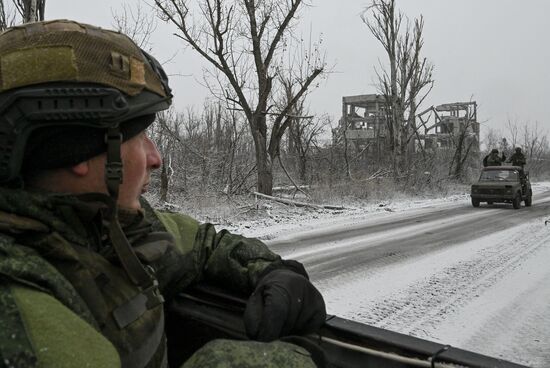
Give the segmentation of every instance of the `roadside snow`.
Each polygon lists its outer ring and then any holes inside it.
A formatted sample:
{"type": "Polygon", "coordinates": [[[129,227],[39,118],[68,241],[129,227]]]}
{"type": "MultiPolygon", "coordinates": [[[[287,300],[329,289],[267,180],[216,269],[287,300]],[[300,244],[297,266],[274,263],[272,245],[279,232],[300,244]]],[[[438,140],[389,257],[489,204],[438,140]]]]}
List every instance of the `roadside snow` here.
{"type": "Polygon", "coordinates": [[[265,240],[279,238],[290,232],[300,232],[315,231],[322,227],[330,226],[334,227],[343,226],[348,226],[353,223],[382,216],[388,213],[392,213],[437,206],[453,205],[457,202],[469,199],[469,194],[464,193],[441,198],[417,199],[404,199],[397,201],[369,203],[362,203],[358,202],[344,210],[333,211],[329,210],[314,210],[307,208],[299,208],[283,205],[264,202],[258,205],[266,209],[267,215],[266,219],[236,223],[218,225],[235,233],[250,237],[255,237],[265,240]]]}
{"type": "MultiPolygon", "coordinates": [[[[326,210],[322,211],[305,208],[294,207],[272,202],[258,201],[257,206],[265,210],[267,216],[263,219],[251,221],[227,223],[222,223],[216,226],[227,229],[234,233],[250,237],[256,237],[263,240],[278,239],[289,233],[294,234],[317,230],[321,228],[344,226],[363,221],[375,219],[381,216],[430,207],[443,208],[447,206],[453,206],[460,202],[470,201],[469,193],[462,193],[439,198],[402,198],[390,201],[366,202],[357,202],[343,210],[334,211],[326,210]]],[[[531,183],[534,194],[550,189],[550,182],[531,183]]]]}

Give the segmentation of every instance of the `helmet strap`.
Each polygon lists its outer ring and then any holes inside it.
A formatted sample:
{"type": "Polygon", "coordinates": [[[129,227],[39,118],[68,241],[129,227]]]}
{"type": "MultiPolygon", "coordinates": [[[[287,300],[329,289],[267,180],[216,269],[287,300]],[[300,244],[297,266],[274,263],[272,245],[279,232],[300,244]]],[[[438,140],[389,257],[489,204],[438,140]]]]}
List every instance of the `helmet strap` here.
{"type": "Polygon", "coordinates": [[[105,178],[108,191],[110,195],[115,201],[118,199],[119,187],[123,180],[122,162],[121,157],[122,134],[118,125],[109,127],[106,133],[105,139],[107,146],[107,157],[105,171],[105,178]]]}
{"type": "Polygon", "coordinates": [[[118,218],[118,209],[117,200],[123,175],[121,155],[122,135],[118,126],[108,128],[105,138],[107,145],[107,158],[105,172],[105,178],[110,197],[109,235],[116,254],[131,281],[140,289],[140,293],[136,296],[118,307],[113,312],[113,316],[121,329],[135,320],[146,311],[164,302],[163,298],[158,288],[158,283],[152,270],[144,266],[140,261],[123,231],[118,218]]]}

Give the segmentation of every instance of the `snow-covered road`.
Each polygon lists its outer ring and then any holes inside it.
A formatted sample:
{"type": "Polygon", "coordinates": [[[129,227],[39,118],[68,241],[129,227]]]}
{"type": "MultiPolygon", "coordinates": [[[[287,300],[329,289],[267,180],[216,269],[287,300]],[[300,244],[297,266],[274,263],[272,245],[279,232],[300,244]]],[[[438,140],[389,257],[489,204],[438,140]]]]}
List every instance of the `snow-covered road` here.
{"type": "Polygon", "coordinates": [[[399,332],[444,343],[485,354],[536,367],[550,367],[550,238],[550,229],[545,228],[541,220],[535,220],[511,229],[417,257],[413,257],[370,271],[326,279],[317,284],[325,297],[330,312],[351,319],[399,332]]]}
{"type": "Polygon", "coordinates": [[[536,187],[533,207],[514,210],[509,206],[500,205],[476,209],[472,208],[467,197],[400,210],[380,211],[336,219],[325,218],[300,226],[301,231],[295,226],[268,236],[270,246],[285,257],[301,260],[310,273],[312,280],[322,292],[326,300],[329,313],[380,327],[535,367],[550,367],[550,226],[544,226],[544,220],[550,217],[550,193],[547,187],[536,187]]]}

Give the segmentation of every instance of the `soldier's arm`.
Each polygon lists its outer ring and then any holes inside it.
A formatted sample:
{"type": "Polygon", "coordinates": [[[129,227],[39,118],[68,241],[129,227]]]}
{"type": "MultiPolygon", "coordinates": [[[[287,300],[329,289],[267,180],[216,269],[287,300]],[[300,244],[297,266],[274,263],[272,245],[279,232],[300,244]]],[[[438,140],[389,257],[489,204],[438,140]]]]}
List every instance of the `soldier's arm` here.
{"type": "Polygon", "coordinates": [[[230,233],[226,230],[217,232],[212,224],[200,224],[195,220],[187,216],[179,214],[162,212],[156,212],[158,218],[167,230],[174,236],[177,249],[185,256],[178,262],[186,271],[185,275],[179,279],[178,285],[170,285],[171,289],[181,289],[193,282],[205,280],[227,288],[247,294],[251,292],[257,283],[259,276],[268,266],[275,267],[285,267],[281,257],[270,251],[266,245],[258,239],[248,238],[230,233]]]}
{"type": "MultiPolygon", "coordinates": [[[[180,268],[194,269],[196,282],[203,280],[249,298],[244,315],[244,322],[248,337],[262,341],[269,341],[284,335],[295,334],[306,334],[316,331],[326,320],[326,308],[321,294],[309,281],[306,271],[299,262],[283,260],[259,240],[236,235],[224,230],[217,232],[212,224],[189,226],[190,219],[182,215],[170,214],[159,214],[159,218],[177,239],[187,239],[187,243],[181,242],[177,246],[181,252],[188,250],[183,256],[180,268]],[[190,238],[195,238],[191,246],[190,238]],[[173,226],[179,224],[183,226],[173,226]]],[[[164,288],[163,292],[168,302],[172,295],[189,285],[190,277],[186,276],[164,288]]]]}
{"type": "Polygon", "coordinates": [[[0,367],[4,366],[57,368],[58,367],[75,368],[84,366],[105,367],[120,367],[120,361],[118,353],[111,343],[94,328],[48,293],[30,287],[4,280],[0,278],[0,306],[2,311],[0,318],[0,367]]]}

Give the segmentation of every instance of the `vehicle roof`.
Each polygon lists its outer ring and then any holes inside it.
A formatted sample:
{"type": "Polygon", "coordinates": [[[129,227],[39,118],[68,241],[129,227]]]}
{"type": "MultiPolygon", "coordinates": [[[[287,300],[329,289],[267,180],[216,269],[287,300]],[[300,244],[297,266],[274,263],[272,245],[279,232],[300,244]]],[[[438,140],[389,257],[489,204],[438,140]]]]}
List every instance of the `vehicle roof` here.
{"type": "Polygon", "coordinates": [[[518,166],[487,166],[482,169],[483,171],[492,170],[521,170],[522,168],[518,166]]]}

